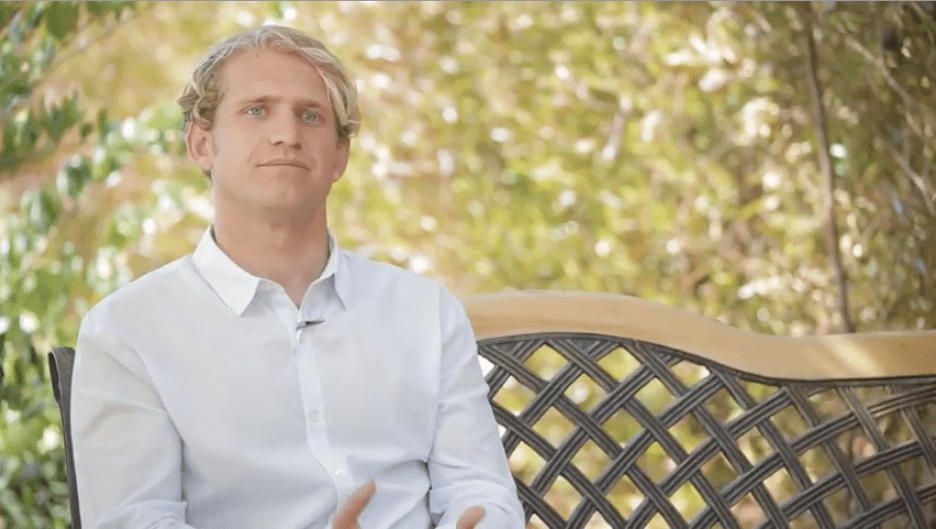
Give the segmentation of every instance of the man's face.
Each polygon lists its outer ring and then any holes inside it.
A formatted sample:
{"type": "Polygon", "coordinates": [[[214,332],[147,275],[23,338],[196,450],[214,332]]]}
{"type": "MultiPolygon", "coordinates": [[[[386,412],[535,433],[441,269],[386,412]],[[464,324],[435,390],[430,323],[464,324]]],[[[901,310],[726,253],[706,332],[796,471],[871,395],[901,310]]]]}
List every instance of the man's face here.
{"type": "Polygon", "coordinates": [[[246,212],[275,217],[311,217],[321,210],[332,184],[340,178],[347,164],[349,141],[338,139],[333,110],[323,81],[313,65],[304,58],[280,50],[250,49],[237,52],[226,60],[220,75],[222,93],[210,131],[193,124],[188,133],[189,153],[202,169],[211,170],[216,201],[232,205],[231,214],[238,215],[246,212]]]}

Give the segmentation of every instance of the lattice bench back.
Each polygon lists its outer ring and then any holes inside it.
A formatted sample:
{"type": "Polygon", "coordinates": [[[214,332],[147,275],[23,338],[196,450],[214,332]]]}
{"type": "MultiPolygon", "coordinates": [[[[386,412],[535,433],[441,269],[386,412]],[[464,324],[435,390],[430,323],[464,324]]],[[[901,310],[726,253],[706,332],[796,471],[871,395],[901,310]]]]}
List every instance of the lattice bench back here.
{"type": "MultiPolygon", "coordinates": [[[[931,348],[933,369],[910,376],[824,380],[783,380],[743,372],[682,350],[631,338],[584,332],[544,332],[485,337],[482,309],[469,303],[491,392],[490,396],[531,528],[830,528],[936,528],[936,347],[931,348]]],[[[935,333],[925,335],[926,343],[936,345],[935,333]]]]}

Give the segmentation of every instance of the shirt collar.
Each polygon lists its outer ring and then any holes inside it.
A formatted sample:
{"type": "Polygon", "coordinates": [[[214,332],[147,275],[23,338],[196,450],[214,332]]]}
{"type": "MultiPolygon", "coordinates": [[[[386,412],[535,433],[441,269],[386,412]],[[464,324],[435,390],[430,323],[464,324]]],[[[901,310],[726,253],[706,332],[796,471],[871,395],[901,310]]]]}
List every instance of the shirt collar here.
{"type": "MultiPolygon", "coordinates": [[[[213,227],[209,226],[203,234],[193,254],[193,260],[197,269],[227,306],[239,316],[244,312],[256,293],[258,286],[263,279],[246,271],[225,253],[217,244],[213,235],[213,227]]],[[[344,308],[348,305],[348,295],[350,287],[348,274],[343,269],[340,249],[335,238],[328,232],[329,257],[321,274],[309,287],[334,275],[335,291],[344,308]]]]}

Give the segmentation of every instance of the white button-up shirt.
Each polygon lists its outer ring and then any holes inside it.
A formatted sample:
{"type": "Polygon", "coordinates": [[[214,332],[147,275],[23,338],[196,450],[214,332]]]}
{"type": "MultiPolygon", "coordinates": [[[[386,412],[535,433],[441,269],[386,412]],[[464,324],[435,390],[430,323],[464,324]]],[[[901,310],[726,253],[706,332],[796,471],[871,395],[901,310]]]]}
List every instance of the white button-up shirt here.
{"type": "Polygon", "coordinates": [[[459,301],[436,281],[341,250],[330,236],[330,255],[323,273],[308,289],[298,309],[280,285],[245,272],[218,247],[208,229],[194,253],[151,272],[108,296],[87,313],[80,327],[73,375],[71,423],[80,511],[83,529],[302,529],[331,527],[331,517],[357,487],[374,478],[378,490],[358,521],[365,529],[454,529],[457,518],[469,506],[480,503],[488,512],[480,528],[520,529],[524,519],[487,397],[470,324],[459,301]]]}

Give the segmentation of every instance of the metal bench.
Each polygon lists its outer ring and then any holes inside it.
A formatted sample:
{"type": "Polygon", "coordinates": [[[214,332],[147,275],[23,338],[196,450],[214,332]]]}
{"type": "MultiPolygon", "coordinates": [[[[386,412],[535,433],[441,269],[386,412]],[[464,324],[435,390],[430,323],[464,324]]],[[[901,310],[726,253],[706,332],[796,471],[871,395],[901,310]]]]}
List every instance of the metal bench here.
{"type": "MultiPolygon", "coordinates": [[[[752,334],[687,312],[623,296],[568,293],[522,292],[469,298],[465,302],[477,336],[494,409],[531,528],[716,528],[731,529],[936,528],[936,331],[865,334],[791,338],[752,334]]],[[[64,424],[67,473],[73,528],[80,529],[68,417],[73,350],[58,347],[50,353],[50,373],[64,424]]]]}
{"type": "Polygon", "coordinates": [[[788,338],[745,332],[684,311],[624,296],[566,293],[522,292],[467,299],[466,303],[487,367],[490,396],[530,525],[535,528],[822,528],[936,528],[936,332],[931,331],[788,338]]]}

